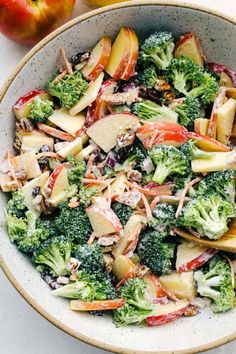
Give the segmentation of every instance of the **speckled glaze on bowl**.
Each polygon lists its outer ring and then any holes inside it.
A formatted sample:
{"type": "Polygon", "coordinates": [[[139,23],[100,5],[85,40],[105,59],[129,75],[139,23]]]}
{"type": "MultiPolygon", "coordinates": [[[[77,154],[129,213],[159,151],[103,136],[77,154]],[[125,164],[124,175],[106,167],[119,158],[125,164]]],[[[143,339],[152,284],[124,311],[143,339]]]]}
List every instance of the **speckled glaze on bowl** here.
{"type": "MultiPolygon", "coordinates": [[[[57,52],[60,47],[64,47],[68,55],[91,48],[102,35],[107,34],[114,36],[122,25],[129,26],[134,28],[141,38],[152,31],[164,29],[171,31],[176,35],[189,31],[195,31],[201,38],[206,55],[209,61],[223,62],[235,69],[236,47],[235,41],[236,33],[236,21],[230,18],[223,17],[220,13],[212,12],[208,9],[179,1],[140,1],[116,5],[94,11],[73,20],[51,34],[37,45],[22,61],[4,87],[1,96],[0,119],[1,125],[0,138],[1,144],[0,159],[2,159],[5,149],[11,148],[14,132],[14,119],[11,108],[16,98],[35,88],[43,86],[57,66],[57,52]]],[[[149,328],[138,326],[117,330],[108,317],[102,318],[76,313],[69,310],[68,301],[52,297],[48,287],[35,270],[29,260],[10,243],[3,226],[0,232],[0,264],[11,282],[26,300],[42,315],[58,327],[81,340],[98,347],[120,353],[194,353],[209,349],[232,340],[236,338],[236,310],[220,315],[214,315],[208,310],[203,310],[201,314],[195,317],[183,318],[175,322],[155,328],[149,328]]],[[[0,210],[1,224],[4,224],[4,212],[5,198],[1,195],[1,206],[0,210]]]]}

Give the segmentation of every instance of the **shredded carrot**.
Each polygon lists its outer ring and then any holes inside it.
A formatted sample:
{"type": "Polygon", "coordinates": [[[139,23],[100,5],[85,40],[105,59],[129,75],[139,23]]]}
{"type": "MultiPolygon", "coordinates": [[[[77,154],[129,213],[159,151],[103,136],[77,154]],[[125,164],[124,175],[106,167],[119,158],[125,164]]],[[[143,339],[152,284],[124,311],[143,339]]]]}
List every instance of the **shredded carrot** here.
{"type": "Polygon", "coordinates": [[[73,72],[71,65],[72,64],[70,64],[65,52],[64,48],[60,48],[60,54],[67,70],[68,74],[72,74],[73,72]]]}
{"type": "Polygon", "coordinates": [[[57,76],[53,81],[53,83],[57,83],[64,78],[64,77],[67,73],[67,70],[65,70],[57,76]]]}
{"type": "Polygon", "coordinates": [[[143,227],[143,224],[139,223],[141,224],[138,224],[131,234],[130,234],[128,238],[128,242],[126,247],[122,253],[122,255],[127,255],[129,252],[134,251],[135,251],[136,248],[139,240],[139,236],[141,231],[143,227]]]}
{"type": "Polygon", "coordinates": [[[87,242],[87,244],[91,245],[94,241],[96,237],[95,231],[94,233],[93,231],[89,238],[87,242]]]}
{"type": "Polygon", "coordinates": [[[82,183],[87,184],[103,184],[107,185],[108,184],[112,181],[114,181],[110,179],[110,180],[95,179],[91,178],[82,178],[82,183]]]}
{"type": "Polygon", "coordinates": [[[152,212],[146,197],[145,197],[143,193],[141,194],[143,202],[145,207],[147,218],[147,219],[151,219],[152,217],[152,212]]]}
{"type": "Polygon", "coordinates": [[[153,209],[156,205],[158,202],[159,204],[160,198],[159,196],[156,196],[153,200],[150,205],[150,208],[153,209]]]}
{"type": "Polygon", "coordinates": [[[157,136],[161,133],[159,131],[155,131],[151,138],[151,140],[150,138],[148,145],[149,143],[149,148],[151,149],[153,145],[155,140],[156,140],[157,136]]]}
{"type": "Polygon", "coordinates": [[[183,190],[182,194],[181,195],[178,207],[175,215],[176,217],[177,219],[182,209],[184,204],[184,200],[186,195],[188,191],[194,184],[198,183],[201,179],[202,178],[198,177],[194,179],[188,183],[187,184],[183,190]]]}
{"type": "Polygon", "coordinates": [[[39,130],[43,131],[49,135],[54,136],[52,137],[58,138],[62,140],[69,141],[69,142],[75,140],[75,138],[71,135],[62,131],[47,125],[42,123],[38,123],[37,125],[39,130]]]}
{"type": "Polygon", "coordinates": [[[145,195],[149,196],[166,195],[170,195],[172,194],[171,189],[173,188],[174,184],[167,184],[158,186],[151,188],[144,188],[139,186],[138,184],[130,182],[131,181],[126,181],[126,185],[132,188],[134,188],[145,195]],[[167,190],[168,188],[168,192],[167,190]]]}

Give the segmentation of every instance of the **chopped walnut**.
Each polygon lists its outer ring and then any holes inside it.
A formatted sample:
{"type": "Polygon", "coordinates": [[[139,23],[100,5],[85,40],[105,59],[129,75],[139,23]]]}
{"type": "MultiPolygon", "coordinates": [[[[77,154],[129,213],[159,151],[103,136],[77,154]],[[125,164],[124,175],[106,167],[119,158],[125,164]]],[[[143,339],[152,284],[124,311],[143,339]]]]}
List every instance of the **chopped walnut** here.
{"type": "Polygon", "coordinates": [[[67,269],[71,272],[69,273],[74,274],[78,269],[81,263],[80,261],[75,258],[71,257],[69,260],[69,261],[67,265],[67,269]]]}
{"type": "Polygon", "coordinates": [[[173,101],[175,99],[175,95],[173,91],[167,91],[163,93],[163,97],[169,101],[173,101]]]}
{"type": "Polygon", "coordinates": [[[127,104],[129,107],[132,103],[136,102],[140,102],[141,100],[141,98],[139,96],[139,88],[135,88],[126,92],[119,92],[114,94],[106,95],[103,96],[103,100],[107,103],[115,106],[118,105],[127,104]]]}
{"type": "Polygon", "coordinates": [[[111,256],[112,255],[106,254],[105,253],[104,258],[106,271],[109,273],[112,271],[114,260],[111,256]]]}
{"type": "Polygon", "coordinates": [[[135,209],[139,203],[141,199],[141,193],[137,190],[133,190],[131,191],[125,192],[116,200],[127,205],[131,207],[129,208],[135,209]]]}
{"type": "Polygon", "coordinates": [[[132,132],[127,132],[123,134],[118,136],[117,139],[117,148],[119,149],[130,145],[134,142],[135,136],[136,135],[132,132]]]}
{"type": "Polygon", "coordinates": [[[188,317],[197,315],[200,311],[199,307],[198,307],[194,305],[190,304],[187,308],[185,312],[184,311],[184,316],[188,317]]]}
{"type": "Polygon", "coordinates": [[[128,169],[127,176],[130,181],[141,182],[142,178],[142,175],[139,171],[135,170],[131,170],[133,169],[129,170],[128,169]]]}
{"type": "Polygon", "coordinates": [[[34,128],[31,122],[29,121],[31,120],[25,119],[20,119],[20,121],[18,122],[16,122],[16,132],[20,131],[29,132],[33,131],[34,128]]]}
{"type": "Polygon", "coordinates": [[[158,91],[163,92],[163,91],[167,91],[171,90],[171,87],[167,81],[161,76],[157,81],[155,85],[155,89],[158,91]]]}
{"type": "Polygon", "coordinates": [[[103,236],[99,237],[97,243],[102,246],[111,246],[117,244],[119,240],[119,237],[114,235],[115,236],[111,235],[107,235],[109,236],[103,236]]]}

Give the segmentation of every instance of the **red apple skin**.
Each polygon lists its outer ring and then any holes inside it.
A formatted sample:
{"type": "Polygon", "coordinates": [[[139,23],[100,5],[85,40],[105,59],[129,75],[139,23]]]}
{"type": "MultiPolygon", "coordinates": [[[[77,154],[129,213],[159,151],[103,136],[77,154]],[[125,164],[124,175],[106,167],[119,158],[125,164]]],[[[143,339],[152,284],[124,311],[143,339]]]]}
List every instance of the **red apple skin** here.
{"type": "Polygon", "coordinates": [[[155,316],[156,315],[152,316],[146,318],[146,322],[149,327],[166,324],[166,323],[171,322],[177,319],[183,315],[187,309],[188,307],[188,305],[178,310],[168,314],[159,315],[155,316]]]}
{"type": "Polygon", "coordinates": [[[69,142],[74,140],[75,138],[71,135],[60,130],[47,125],[43,123],[38,123],[37,125],[39,130],[40,130],[54,137],[62,140],[69,141],[69,142]]]}
{"type": "Polygon", "coordinates": [[[62,165],[59,165],[55,168],[50,177],[48,183],[47,188],[51,190],[51,192],[53,188],[58,176],[65,167],[61,164],[62,165]]]}
{"type": "Polygon", "coordinates": [[[218,251],[214,249],[208,249],[207,251],[203,253],[199,256],[185,264],[182,265],[178,267],[177,271],[178,273],[190,271],[198,268],[208,261],[211,258],[215,255],[218,251]]]}
{"type": "Polygon", "coordinates": [[[46,92],[42,90],[38,89],[40,90],[34,90],[19,98],[16,102],[13,107],[16,110],[18,110],[23,106],[30,100],[38,95],[45,93],[46,95],[46,92]]]}
{"type": "Polygon", "coordinates": [[[11,0],[1,0],[0,5],[0,32],[10,39],[19,43],[31,45],[36,43],[67,20],[71,14],[76,0],[19,0],[15,1],[11,0]]]}
{"type": "Polygon", "coordinates": [[[230,147],[229,147],[210,137],[206,136],[196,133],[192,132],[188,132],[187,135],[189,138],[190,139],[196,140],[196,146],[203,150],[207,151],[216,152],[227,152],[231,150],[230,147]]]}

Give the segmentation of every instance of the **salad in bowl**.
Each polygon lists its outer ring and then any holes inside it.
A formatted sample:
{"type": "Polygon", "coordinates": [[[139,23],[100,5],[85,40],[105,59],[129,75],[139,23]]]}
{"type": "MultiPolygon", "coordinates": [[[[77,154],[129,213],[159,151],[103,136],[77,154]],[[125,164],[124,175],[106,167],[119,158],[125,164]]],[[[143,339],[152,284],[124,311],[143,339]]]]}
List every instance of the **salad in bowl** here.
{"type": "Polygon", "coordinates": [[[9,195],[6,211],[6,223],[10,241],[31,259],[37,270],[52,289],[52,295],[70,299],[70,308],[75,311],[86,311],[93,315],[102,316],[108,311],[113,317],[114,324],[120,327],[144,322],[149,326],[157,326],[177,319],[182,316],[195,316],[207,305],[215,314],[227,311],[235,307],[234,272],[236,266],[235,255],[186,241],[177,234],[180,227],[198,237],[217,241],[228,231],[231,221],[236,217],[235,200],[236,152],[233,147],[236,128],[234,121],[236,106],[236,73],[223,65],[207,62],[198,37],[193,31],[176,38],[168,31],[153,32],[141,42],[132,28],[122,27],[113,43],[109,36],[104,36],[90,52],[80,52],[68,58],[64,49],[60,49],[60,66],[42,88],[37,88],[18,99],[13,107],[16,118],[14,147],[15,153],[8,151],[1,165],[1,189],[9,195]]]}

